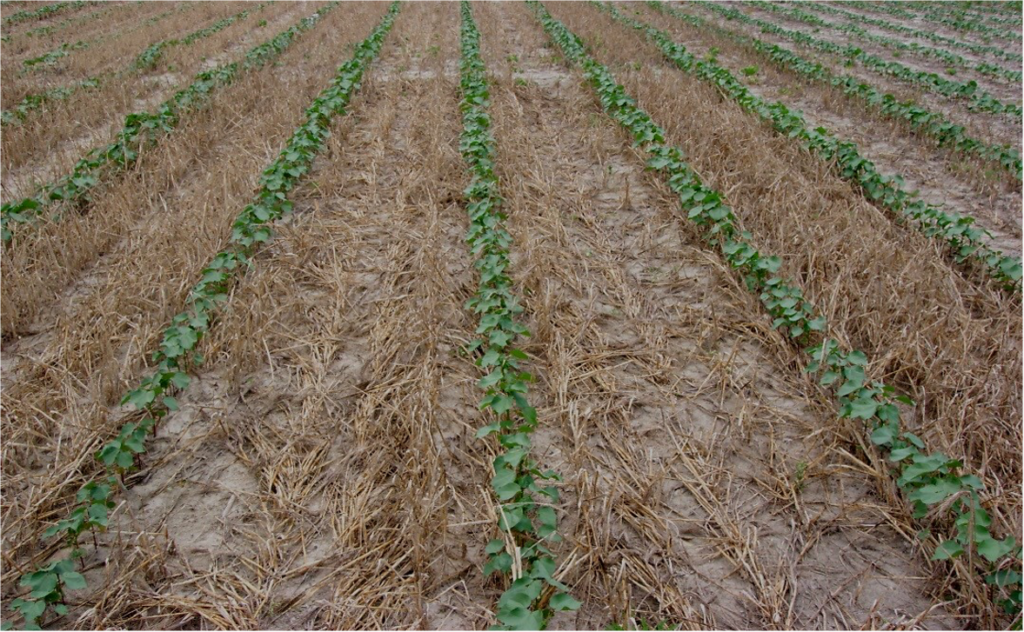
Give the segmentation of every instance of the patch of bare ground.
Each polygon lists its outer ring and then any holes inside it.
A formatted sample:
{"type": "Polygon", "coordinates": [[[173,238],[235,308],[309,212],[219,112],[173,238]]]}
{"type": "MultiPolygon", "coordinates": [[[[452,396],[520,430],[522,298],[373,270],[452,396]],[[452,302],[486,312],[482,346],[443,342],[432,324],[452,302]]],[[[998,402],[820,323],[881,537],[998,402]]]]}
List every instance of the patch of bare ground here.
{"type": "MultiPolygon", "coordinates": [[[[159,147],[143,168],[107,191],[91,217],[70,216],[60,224],[71,243],[104,255],[82,274],[64,276],[65,281],[74,280],[39,317],[37,333],[6,345],[0,423],[4,438],[2,449],[3,583],[7,599],[16,588],[15,578],[31,560],[45,559],[53,549],[38,546],[44,525],[62,515],[83,478],[97,470],[92,454],[115,431],[123,414],[116,406],[122,392],[137,381],[169,318],[181,309],[188,292],[212,255],[226,245],[232,221],[252,196],[261,170],[272,160],[304,117],[304,110],[351,53],[351,46],[366,36],[386,8],[376,3],[346,5],[346,11],[329,14],[321,27],[309,32],[280,58],[281,63],[233,84],[202,117],[184,124],[175,142],[159,147]],[[74,242],[75,234],[95,242],[74,242]]],[[[9,279],[10,260],[4,259],[4,291],[27,279],[9,279]]]]}
{"type": "MultiPolygon", "coordinates": [[[[784,15],[766,10],[759,6],[740,3],[733,3],[734,8],[740,8],[750,15],[778,25],[790,30],[798,31],[819,39],[842,45],[852,44],[868,53],[879,57],[887,61],[894,61],[915,70],[932,73],[949,80],[962,82],[973,80],[977,82],[980,90],[988,92],[1000,100],[1006,102],[1021,102],[1021,84],[1001,77],[995,77],[978,72],[968,67],[956,66],[954,75],[948,72],[951,67],[938,58],[920,55],[911,52],[903,53],[886,48],[879,44],[835,29],[814,26],[784,15]]],[[[822,17],[825,21],[831,23],[843,23],[837,16],[822,17]]]]}
{"type": "MultiPolygon", "coordinates": [[[[836,56],[798,45],[780,36],[762,32],[754,26],[728,21],[706,8],[676,3],[678,9],[700,16],[728,29],[743,33],[794,51],[802,57],[821,64],[835,74],[849,75],[873,86],[883,92],[892,94],[902,101],[912,100],[931,111],[941,113],[950,120],[965,127],[969,135],[991,144],[1010,144],[1020,152],[1022,128],[1021,121],[1008,114],[999,114],[969,111],[965,101],[929,92],[893,78],[877,74],[861,66],[846,67],[836,56]]],[[[741,3],[729,2],[729,6],[748,13],[754,10],[741,3]]],[[[779,17],[771,14],[759,16],[770,21],[777,21],[779,17]]],[[[1019,92],[1014,102],[1020,103],[1019,92]]]]}
{"type": "MultiPolygon", "coordinates": [[[[883,174],[898,174],[904,178],[907,190],[918,190],[922,199],[954,212],[973,216],[993,234],[996,247],[1019,256],[1021,252],[1021,206],[1020,183],[1007,174],[993,172],[978,161],[968,161],[937,147],[928,139],[905,133],[901,123],[877,116],[831,87],[808,81],[765,62],[758,54],[710,31],[696,29],[678,20],[645,7],[638,18],[668,33],[697,57],[704,57],[713,48],[717,48],[716,58],[754,93],[769,100],[782,102],[792,109],[800,110],[812,126],[823,126],[840,137],[857,143],[860,153],[875,163],[883,174]],[[752,67],[757,70],[753,76],[744,76],[740,69],[752,67]]],[[[641,5],[626,5],[639,11],[641,5]]]]}
{"type": "Polygon", "coordinates": [[[534,336],[525,348],[536,360],[534,371],[542,380],[533,392],[542,422],[535,443],[539,461],[566,476],[563,530],[573,550],[564,554],[565,580],[585,605],[578,614],[554,620],[558,629],[605,629],[610,623],[665,622],[685,628],[827,628],[893,624],[947,627],[951,620],[927,594],[926,575],[902,524],[874,495],[878,475],[846,451],[842,437],[856,437],[856,430],[834,420],[824,399],[794,368],[789,352],[750,298],[718,260],[678,218],[675,200],[643,167],[578,77],[550,63],[555,54],[526,8],[487,3],[478,10],[485,59],[496,82],[491,96],[497,155],[526,310],[534,336]]]}
{"type": "MultiPolygon", "coordinates": [[[[846,184],[829,173],[828,166],[746,114],[703,83],[680,72],[670,72],[658,50],[592,7],[553,3],[553,13],[589,44],[599,61],[613,64],[626,90],[667,131],[669,142],[681,147],[703,180],[723,193],[759,246],[784,258],[782,273],[798,282],[830,324],[829,335],[854,348],[863,349],[871,360],[870,373],[904,390],[919,403],[905,423],[925,436],[930,448],[963,459],[968,470],[982,477],[991,493],[990,509],[997,517],[999,534],[1019,533],[1021,515],[1021,326],[1019,301],[962,277],[928,237],[898,226],[846,184]]],[[[972,574],[957,566],[960,614],[991,622],[995,612],[984,598],[984,587],[971,585],[972,574]]],[[[893,493],[892,511],[905,517],[906,507],[893,493]]],[[[887,465],[872,457],[867,460],[887,478],[887,465]]]]}
{"type": "MultiPolygon", "coordinates": [[[[120,76],[105,78],[98,88],[79,90],[70,97],[31,115],[21,124],[7,127],[0,141],[4,200],[31,195],[37,186],[69,172],[82,155],[93,148],[111,142],[123,127],[124,117],[133,112],[148,111],[191,83],[196,73],[209,69],[210,60],[222,62],[241,57],[245,50],[269,39],[316,9],[294,3],[276,3],[247,20],[237,22],[217,33],[187,46],[168,47],[156,66],[143,72],[132,71],[120,76]],[[254,27],[254,18],[269,20],[266,27],[254,27]]],[[[141,43],[139,49],[120,61],[125,68],[147,44],[141,43]]],[[[195,30],[195,23],[181,24],[182,34],[195,30]]]]}

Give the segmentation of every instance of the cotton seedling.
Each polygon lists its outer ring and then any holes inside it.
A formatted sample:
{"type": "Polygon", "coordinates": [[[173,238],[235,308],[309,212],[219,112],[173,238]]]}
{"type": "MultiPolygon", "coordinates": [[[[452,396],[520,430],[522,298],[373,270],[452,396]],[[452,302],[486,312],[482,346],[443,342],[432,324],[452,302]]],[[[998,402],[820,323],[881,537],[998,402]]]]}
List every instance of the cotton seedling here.
{"type": "MultiPolygon", "coordinates": [[[[898,222],[910,221],[923,234],[944,242],[952,258],[958,263],[970,262],[981,265],[985,272],[1007,290],[1016,294],[1020,292],[1024,273],[1019,258],[1006,255],[988,245],[991,234],[976,225],[976,220],[972,217],[948,213],[917,198],[904,189],[901,177],[881,174],[874,163],[862,155],[853,142],[840,139],[824,127],[811,127],[800,112],[792,110],[779,101],[770,102],[754,94],[725,68],[712,61],[698,59],[663,31],[624,15],[610,4],[595,4],[616,19],[640,31],[662,51],[663,55],[680,69],[714,85],[720,92],[748,111],[771,123],[778,132],[799,141],[809,150],[836,167],[839,175],[859,187],[867,199],[892,212],[898,222]]],[[[690,17],[660,3],[652,3],[653,7],[679,17],[690,17]]]]}
{"type": "MultiPolygon", "coordinates": [[[[856,350],[846,351],[827,336],[827,319],[814,315],[815,309],[793,282],[776,274],[782,262],[758,251],[749,234],[738,227],[736,217],[724,202],[720,193],[705,185],[685,161],[683,151],[665,143],[663,132],[615,80],[608,69],[591,58],[581,40],[547,12],[538,1],[529,2],[549,36],[570,60],[581,67],[608,114],[625,128],[648,157],[648,167],[662,175],[671,190],[678,195],[686,217],[700,228],[708,242],[717,247],[742,276],[751,292],[759,292],[763,306],[774,316],[773,327],[786,330],[811,359],[806,371],[813,373],[824,371],[820,383],[834,389],[840,417],[864,420],[869,429],[872,443],[881,448],[896,467],[897,484],[905,491],[918,519],[934,512],[953,519],[955,534],[938,542],[932,557],[936,560],[972,555],[974,565],[1008,613],[1018,619],[1021,609],[1021,547],[1011,535],[997,540],[988,529],[991,518],[983,506],[984,485],[977,476],[962,473],[964,464],[938,453],[925,453],[925,445],[917,436],[902,429],[898,402],[913,407],[914,402],[880,381],[869,379],[869,361],[865,354],[856,350]]],[[[606,9],[618,13],[613,6],[606,9]]]]}
{"type": "MultiPolygon", "coordinates": [[[[174,317],[153,357],[156,371],[123,396],[121,403],[136,410],[142,420],[125,422],[116,436],[97,451],[96,458],[105,468],[104,476],[83,486],[76,497],[77,505],[69,514],[46,531],[45,537],[63,536],[72,550],[68,558],[37,570],[23,577],[22,584],[33,588],[31,593],[15,602],[26,626],[33,627],[49,608],[58,616],[66,613],[62,590],[86,588],[84,578],[77,573],[71,573],[73,559],[79,556],[79,536],[86,531],[103,530],[106,526],[114,492],[122,485],[125,473],[132,471],[146,448],[146,439],[156,431],[159,421],[179,407],[173,393],[186,389],[190,381],[187,371],[202,361],[196,347],[208,332],[215,309],[226,301],[230,285],[247,267],[256,248],[271,237],[270,223],[288,215],[293,207],[288,195],[308,171],[315,156],[322,150],[329,135],[329,126],[335,116],[343,115],[369,64],[377,55],[401,5],[395,2],[367,38],[357,45],[353,57],[339,68],[334,78],[305,111],[305,120],[292,135],[283,151],[264,171],[260,179],[260,189],[254,201],[243,209],[233,224],[229,248],[216,255],[202,272],[202,276],[189,295],[187,309],[174,317]]],[[[273,47],[260,54],[271,56],[273,47]]]]}
{"type": "MultiPolygon", "coordinates": [[[[1007,144],[1001,145],[989,144],[968,135],[965,127],[951,122],[940,113],[933,112],[911,101],[902,101],[851,75],[835,74],[821,64],[810,61],[783,47],[719,27],[711,22],[662,3],[648,2],[655,8],[701,29],[711,29],[743,46],[754,50],[775,64],[811,80],[834,86],[850,97],[858,99],[870,107],[893,119],[907,123],[916,130],[935,139],[941,145],[967,155],[971,155],[997,163],[1017,180],[1021,179],[1024,168],[1019,151],[1007,144]]],[[[700,4],[728,19],[759,26],[760,21],[732,8],[714,2],[700,4]]],[[[771,30],[776,27],[766,22],[764,28],[771,30]]]]}
{"type": "Polygon", "coordinates": [[[498,179],[494,172],[493,141],[490,130],[489,91],[477,30],[468,1],[461,4],[461,77],[463,128],[459,149],[471,172],[473,180],[465,192],[471,225],[466,238],[476,259],[474,266],[479,274],[479,288],[465,307],[479,315],[478,337],[466,350],[478,354],[477,364],[485,374],[476,385],[486,392],[478,407],[491,413],[494,421],[477,431],[477,439],[495,436],[502,451],[494,460],[491,486],[498,503],[497,526],[502,535],[486,544],[484,574],[503,573],[511,582],[498,600],[496,616],[499,629],[543,629],[555,611],[577,609],[581,604],[569,595],[569,588],[554,578],[557,562],[545,543],[558,542],[557,513],[558,489],[545,482],[561,480],[554,471],[543,471],[530,455],[530,436],[537,425],[537,412],[528,402],[528,384],[534,378],[519,365],[528,356],[514,346],[516,339],[530,334],[515,318],[522,312],[508,275],[511,237],[505,229],[498,179]]]}

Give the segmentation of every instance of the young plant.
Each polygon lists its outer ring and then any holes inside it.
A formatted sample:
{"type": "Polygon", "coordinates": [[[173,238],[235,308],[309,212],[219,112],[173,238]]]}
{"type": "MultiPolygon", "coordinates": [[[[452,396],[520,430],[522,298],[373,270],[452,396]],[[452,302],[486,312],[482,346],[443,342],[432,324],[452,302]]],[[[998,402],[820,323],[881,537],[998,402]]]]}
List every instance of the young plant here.
{"type": "MultiPolygon", "coordinates": [[[[785,328],[811,359],[807,369],[811,373],[826,369],[820,380],[823,385],[835,387],[839,417],[865,420],[870,430],[871,441],[887,454],[891,462],[901,463],[896,484],[905,490],[918,518],[930,515],[953,518],[954,536],[938,542],[932,559],[946,559],[971,553],[971,571],[979,571],[987,584],[994,587],[994,598],[1017,620],[1021,613],[1021,547],[1012,536],[997,540],[990,531],[991,518],[982,505],[983,484],[976,476],[960,473],[964,465],[939,453],[925,454],[922,440],[901,428],[898,402],[913,407],[912,399],[896,395],[893,387],[868,379],[868,359],[861,351],[843,351],[837,342],[823,336],[828,329],[825,317],[814,317],[814,307],[791,280],[776,275],[782,261],[758,251],[718,192],[703,184],[697,174],[686,164],[682,150],[665,144],[664,133],[622,88],[607,68],[590,58],[583,43],[537,1],[529,1],[548,35],[562,50],[566,57],[581,67],[586,78],[595,89],[606,112],[623,127],[649,157],[647,167],[662,174],[671,190],[677,194],[686,217],[701,228],[706,240],[718,248],[774,317],[773,327],[785,328]]],[[[681,58],[690,65],[702,64],[691,57],[681,58]]]]}
{"type": "MultiPolygon", "coordinates": [[[[779,133],[799,141],[813,153],[836,167],[839,175],[858,186],[868,200],[892,213],[898,222],[909,221],[924,234],[944,242],[951,257],[959,264],[969,262],[980,267],[1009,292],[1020,293],[1023,273],[1020,258],[1009,256],[991,247],[989,232],[975,225],[974,217],[948,213],[913,196],[903,188],[901,176],[881,174],[874,163],[860,154],[856,144],[839,138],[822,126],[811,127],[799,112],[790,109],[781,102],[770,102],[754,94],[725,68],[712,61],[697,59],[666,33],[622,14],[611,4],[594,4],[619,21],[645,33],[646,37],[660,49],[665,57],[679,68],[715,86],[720,93],[750,112],[772,124],[779,133]]],[[[658,9],[684,19],[692,18],[660,3],[651,3],[658,9]]]]}
{"type": "Polygon", "coordinates": [[[479,355],[476,363],[486,373],[477,383],[485,393],[478,407],[489,412],[494,421],[477,431],[477,439],[495,436],[501,452],[493,461],[492,489],[498,502],[497,525],[501,536],[491,540],[484,549],[488,559],[483,571],[487,576],[497,571],[508,576],[509,584],[497,603],[498,629],[543,629],[555,611],[576,609],[581,605],[554,576],[558,564],[546,544],[560,541],[557,529],[558,488],[545,483],[561,479],[554,471],[542,471],[530,454],[530,436],[537,425],[537,412],[528,402],[528,384],[534,378],[519,365],[528,357],[514,345],[516,338],[530,334],[515,318],[523,311],[513,290],[512,280],[508,275],[511,237],[502,225],[505,219],[493,157],[493,139],[490,132],[489,95],[485,66],[480,55],[479,35],[468,1],[461,4],[461,76],[463,128],[459,149],[471,172],[473,180],[465,192],[471,224],[467,237],[479,276],[479,289],[465,306],[481,317],[476,332],[480,337],[466,349],[479,355]]]}
{"type": "Polygon", "coordinates": [[[256,199],[243,209],[233,224],[229,247],[214,257],[189,295],[187,309],[173,318],[153,359],[157,369],[122,397],[121,403],[135,408],[140,420],[124,423],[116,437],[99,449],[95,458],[106,467],[104,476],[85,485],[77,494],[77,507],[45,532],[44,537],[63,536],[72,549],[70,557],[26,575],[21,584],[34,588],[30,594],[15,601],[27,627],[33,625],[50,607],[57,616],[66,613],[62,588],[77,589],[85,587],[84,577],[71,571],[74,559],[80,556],[79,535],[88,530],[103,530],[107,524],[109,510],[114,507],[112,496],[146,450],[145,442],[162,418],[179,407],[171,393],[186,389],[190,381],[187,370],[203,361],[195,349],[208,331],[217,307],[227,299],[231,284],[246,268],[259,245],[271,238],[270,223],[290,213],[293,207],[288,195],[307,172],[328,138],[331,119],[346,113],[346,108],[370,62],[376,57],[401,5],[395,1],[367,38],[357,45],[353,57],[339,68],[334,78],[305,111],[305,120],[295,131],[282,152],[263,172],[256,199]]]}

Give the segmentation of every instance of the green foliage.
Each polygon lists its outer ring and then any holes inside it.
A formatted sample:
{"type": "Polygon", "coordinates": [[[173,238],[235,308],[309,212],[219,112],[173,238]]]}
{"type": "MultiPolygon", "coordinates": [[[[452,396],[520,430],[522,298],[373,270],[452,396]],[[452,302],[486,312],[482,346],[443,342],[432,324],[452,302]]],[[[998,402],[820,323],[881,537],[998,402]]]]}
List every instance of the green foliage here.
{"type": "Polygon", "coordinates": [[[27,118],[28,114],[50,102],[64,100],[79,90],[98,87],[100,81],[95,78],[90,78],[69,86],[60,86],[40,93],[28,94],[10,110],[4,110],[0,116],[0,124],[5,125],[14,124],[27,118]]]}
{"type": "MultiPolygon", "coordinates": [[[[734,269],[741,274],[751,292],[759,292],[762,303],[775,318],[773,327],[785,330],[811,357],[807,371],[821,374],[820,383],[835,389],[839,416],[864,420],[870,429],[872,442],[886,452],[898,469],[898,485],[905,490],[918,518],[928,513],[948,512],[956,515],[954,544],[939,543],[936,556],[957,556],[957,545],[964,550],[974,550],[985,565],[986,581],[998,588],[1000,601],[1009,609],[1019,606],[1020,589],[1019,578],[1021,548],[1011,536],[999,541],[988,530],[991,520],[980,499],[985,486],[976,476],[960,473],[964,465],[939,453],[925,454],[922,440],[901,428],[898,404],[915,405],[908,397],[896,395],[893,387],[867,379],[869,360],[861,351],[843,351],[837,342],[826,337],[827,319],[814,315],[814,308],[792,281],[776,275],[782,263],[780,259],[762,254],[750,241],[751,236],[738,228],[736,219],[718,192],[701,183],[699,176],[686,164],[682,150],[665,144],[663,131],[641,110],[605,67],[588,57],[581,41],[534,0],[530,2],[552,40],[562,49],[567,58],[581,66],[588,81],[594,86],[606,112],[626,129],[648,156],[648,168],[661,173],[671,190],[678,195],[685,215],[701,228],[707,242],[716,245],[734,269]],[[822,341],[812,346],[813,338],[822,341]]],[[[598,5],[626,24],[645,30],[669,58],[685,69],[717,74],[708,62],[699,61],[661,32],[622,15],[612,4],[598,5]]],[[[752,103],[759,111],[768,109],[766,103],[752,103]]],[[[661,10],[672,10],[658,3],[661,10]]]]}
{"type": "Polygon", "coordinates": [[[479,275],[479,288],[465,307],[479,315],[478,339],[468,347],[485,374],[477,383],[485,392],[478,408],[490,411],[495,421],[477,431],[477,438],[495,436],[502,451],[493,462],[492,488],[499,502],[498,525],[504,536],[491,541],[485,549],[488,559],[483,573],[512,574],[514,557],[520,561],[518,574],[499,599],[497,613],[498,629],[542,629],[555,611],[577,609],[581,604],[568,594],[568,588],[553,578],[557,562],[543,543],[559,541],[556,511],[552,504],[558,501],[558,489],[543,482],[560,478],[552,471],[543,472],[529,454],[530,436],[537,424],[537,412],[528,402],[528,384],[534,378],[519,365],[528,356],[513,345],[518,337],[530,334],[515,318],[521,311],[508,274],[511,237],[502,225],[505,219],[493,157],[493,139],[490,131],[489,94],[485,67],[480,54],[479,34],[468,1],[461,4],[461,78],[463,126],[459,149],[473,176],[465,193],[471,225],[466,238],[476,259],[475,267],[479,275]]]}
{"type": "MultiPolygon", "coordinates": [[[[888,117],[905,122],[922,133],[935,139],[939,145],[949,147],[961,153],[996,162],[1019,181],[1022,177],[1022,163],[1020,153],[1009,145],[989,145],[967,135],[964,127],[953,123],[940,114],[931,112],[910,101],[900,102],[892,94],[884,93],[852,76],[836,75],[820,64],[811,62],[782,47],[721,28],[706,20],[683,12],[663,4],[653,4],[657,8],[700,29],[711,29],[757,52],[777,65],[809,79],[837,87],[850,97],[859,99],[888,117]]],[[[701,3],[727,19],[755,25],[772,32],[775,26],[718,3],[701,3]]]]}
{"type": "Polygon", "coordinates": [[[37,57],[27,59],[22,62],[26,68],[32,68],[38,66],[48,66],[53,64],[59,59],[67,56],[73,51],[89,47],[89,42],[79,41],[73,44],[64,43],[57,48],[42,55],[37,57]]]}
{"type": "Polygon", "coordinates": [[[3,24],[14,24],[26,21],[42,19],[54,15],[58,13],[77,9],[94,3],[83,0],[79,0],[74,2],[60,2],[43,6],[38,9],[21,11],[9,16],[3,20],[3,24]]]}
{"type": "MultiPolygon", "coordinates": [[[[77,548],[79,535],[88,530],[103,530],[107,525],[108,513],[114,506],[112,496],[119,484],[118,477],[136,468],[138,458],[146,452],[145,442],[161,419],[179,407],[171,393],[186,389],[190,380],[186,370],[202,361],[195,349],[210,327],[216,307],[225,301],[232,281],[244,271],[255,249],[272,235],[268,224],[291,212],[292,204],[286,196],[307,172],[329,135],[330,122],[336,116],[342,115],[368,66],[378,53],[399,9],[396,1],[368,37],[356,46],[354,56],[339,68],[334,78],[305,111],[305,121],[298,127],[277,159],[263,171],[256,200],[244,208],[233,225],[231,245],[213,258],[190,293],[187,309],[173,318],[153,359],[156,371],[123,396],[120,404],[134,407],[141,415],[143,420],[124,423],[116,437],[99,449],[95,458],[105,466],[105,477],[86,484],[77,495],[77,505],[69,514],[46,531],[44,537],[63,535],[70,547],[77,548]]],[[[16,602],[27,626],[32,626],[50,605],[57,615],[66,612],[61,586],[73,589],[86,587],[83,579],[77,573],[69,574],[71,559],[38,570],[24,577],[21,583],[33,586],[32,594],[16,602]],[[34,582],[52,583],[50,574],[61,581],[44,595],[34,582]]],[[[258,63],[264,63],[269,56],[265,52],[258,63]]],[[[314,17],[319,18],[327,9],[321,9],[314,17]]]]}
{"type": "MultiPolygon", "coordinates": [[[[754,94],[725,68],[711,61],[697,59],[662,31],[622,15],[612,7],[597,5],[611,13],[617,19],[643,32],[677,67],[715,85],[720,92],[744,108],[771,123],[778,132],[803,143],[808,149],[836,167],[839,175],[857,185],[868,199],[895,214],[899,221],[909,221],[924,234],[942,241],[958,264],[970,260],[978,264],[1007,290],[1016,293],[1021,291],[1022,270],[1021,259],[1005,255],[989,245],[990,233],[976,225],[973,217],[949,213],[915,198],[904,189],[901,177],[881,174],[874,163],[861,155],[855,143],[840,139],[823,127],[811,128],[800,113],[790,109],[781,102],[769,102],[754,94]]],[[[682,19],[693,18],[661,3],[651,3],[657,8],[682,19]]]]}
{"type": "Polygon", "coordinates": [[[76,163],[71,173],[43,187],[32,197],[3,204],[0,208],[0,235],[5,243],[13,238],[12,223],[29,223],[52,203],[63,202],[73,206],[84,206],[90,203],[89,193],[102,179],[125,170],[137,162],[141,152],[175,129],[184,114],[202,107],[216,90],[233,82],[241,72],[261,67],[284,52],[298,36],[317,25],[323,16],[337,6],[338,2],[331,2],[269,40],[248,51],[242,62],[232,62],[198,74],[192,84],[176,93],[158,107],[154,113],[145,112],[129,114],[116,140],[106,146],[93,149],[76,163]]]}
{"type": "MultiPolygon", "coordinates": [[[[199,40],[210,36],[224,29],[238,21],[246,19],[252,13],[263,10],[266,4],[261,4],[252,9],[247,9],[228,17],[219,20],[208,26],[193,32],[179,39],[162,40],[151,45],[138,55],[133,65],[137,69],[148,69],[154,67],[161,57],[165,48],[180,45],[190,45],[199,40]]],[[[267,21],[263,21],[264,26],[267,21]]]]}
{"type": "MultiPolygon", "coordinates": [[[[951,66],[947,71],[950,75],[955,75],[957,67],[972,69],[980,73],[1005,79],[1020,83],[1023,75],[1019,69],[1007,69],[984,62],[974,62],[944,49],[930,47],[911,41],[906,41],[876,34],[852,22],[827,22],[800,7],[807,6],[813,9],[815,5],[785,5],[767,2],[758,2],[757,6],[767,11],[822,28],[839,31],[853,36],[862,41],[871,42],[893,50],[896,56],[905,51],[924,58],[935,58],[951,66]]],[[[831,52],[842,54],[854,53],[853,58],[864,52],[849,46],[838,48],[831,52]]],[[[876,64],[874,60],[869,60],[868,64],[876,64]]]]}

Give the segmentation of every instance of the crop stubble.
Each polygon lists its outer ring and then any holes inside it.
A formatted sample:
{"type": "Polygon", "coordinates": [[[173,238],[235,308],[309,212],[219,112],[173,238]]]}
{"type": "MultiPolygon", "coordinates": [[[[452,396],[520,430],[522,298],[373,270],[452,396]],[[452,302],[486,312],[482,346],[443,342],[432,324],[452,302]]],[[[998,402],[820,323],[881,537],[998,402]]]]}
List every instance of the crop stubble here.
{"type": "MultiPolygon", "coordinates": [[[[484,543],[493,536],[489,449],[475,438],[478,370],[460,349],[474,337],[472,317],[461,307],[474,287],[461,192],[468,181],[458,152],[457,8],[450,4],[408,4],[297,198],[294,216],[259,255],[202,347],[207,361],[162,428],[102,544],[107,566],[77,624],[93,627],[481,628],[503,586],[481,576],[484,543]]],[[[553,629],[664,619],[688,629],[958,625],[936,600],[904,507],[883,466],[854,455],[864,433],[856,423],[836,420],[826,394],[801,376],[791,348],[729,271],[676,213],[675,201],[605,117],[579,76],[564,67],[525,7],[474,5],[492,85],[492,114],[517,286],[533,338],[524,342],[541,424],[534,441],[538,460],[564,474],[562,571],[584,609],[554,616],[553,629]]],[[[345,6],[283,56],[281,65],[241,79],[161,145],[135,172],[102,189],[91,213],[42,226],[30,248],[4,252],[4,334],[4,401],[4,582],[13,585],[46,524],[93,466],[91,453],[122,413],[112,398],[143,369],[143,359],[252,189],[254,180],[351,42],[363,37],[382,10],[345,6]]],[[[926,239],[898,228],[817,162],[662,61],[655,50],[589,7],[555,6],[554,14],[596,45],[595,57],[614,62],[620,80],[687,151],[702,177],[722,190],[757,240],[780,253],[843,338],[866,350],[919,401],[927,435],[994,484],[1000,526],[1019,530],[1019,444],[1020,329],[1004,297],[961,279],[926,239]]]]}

